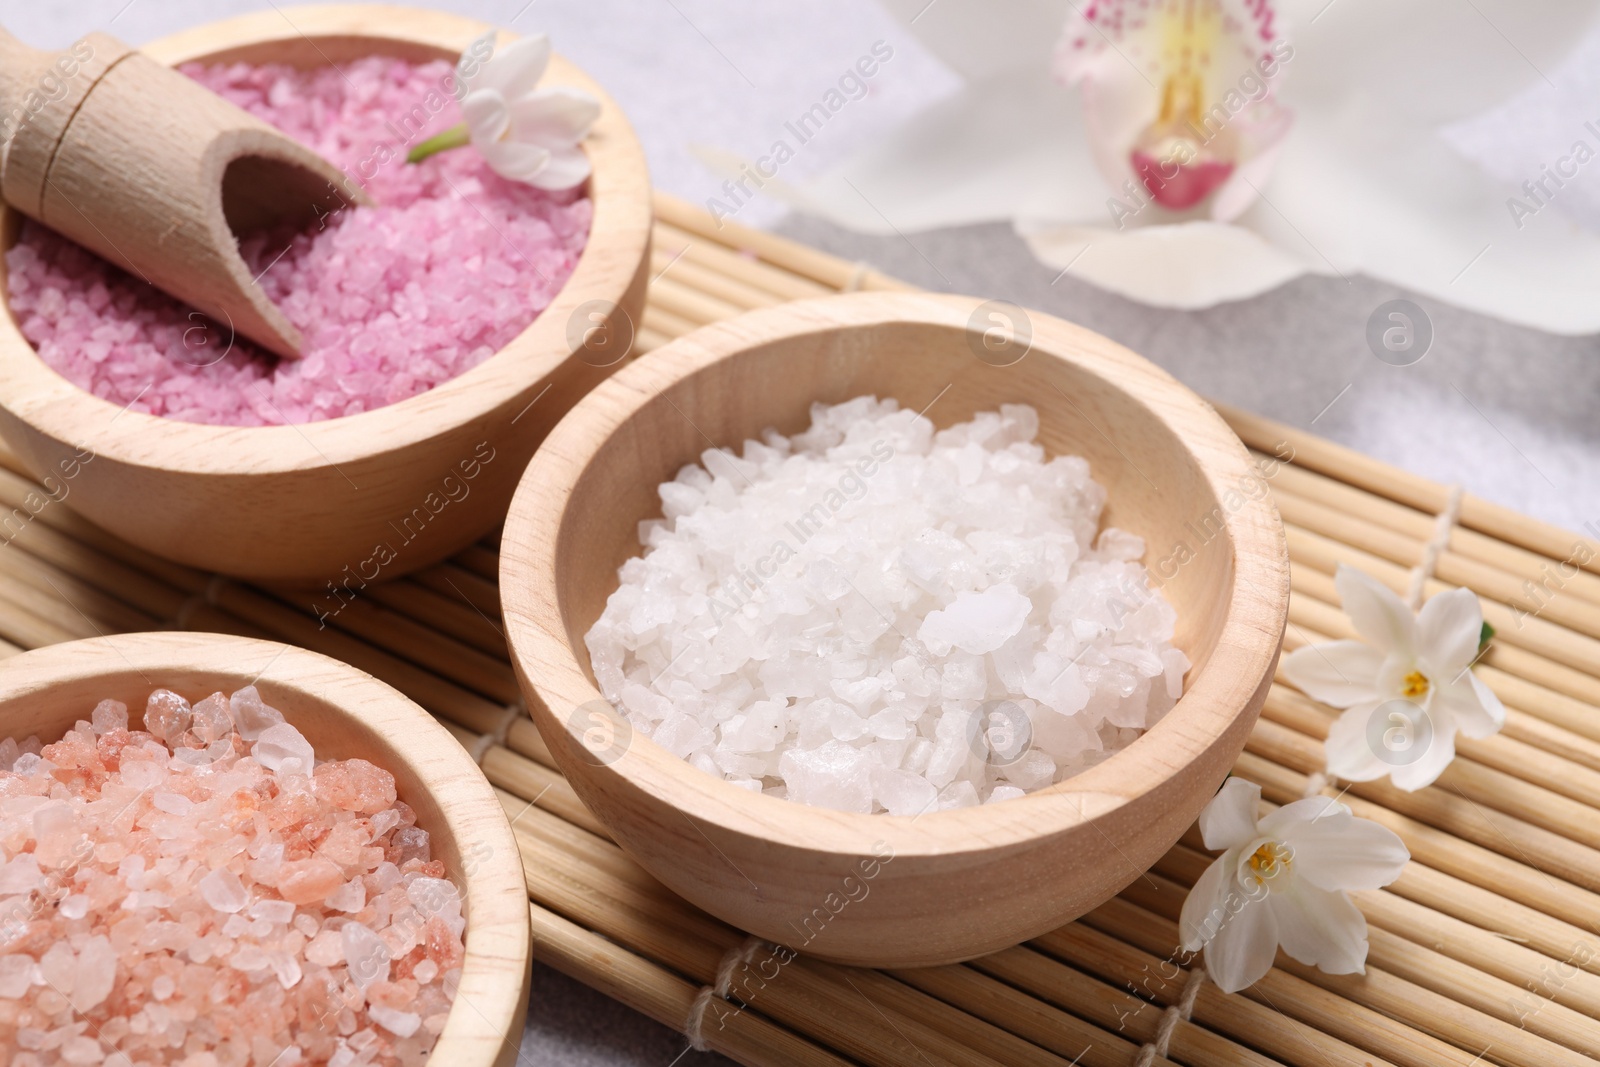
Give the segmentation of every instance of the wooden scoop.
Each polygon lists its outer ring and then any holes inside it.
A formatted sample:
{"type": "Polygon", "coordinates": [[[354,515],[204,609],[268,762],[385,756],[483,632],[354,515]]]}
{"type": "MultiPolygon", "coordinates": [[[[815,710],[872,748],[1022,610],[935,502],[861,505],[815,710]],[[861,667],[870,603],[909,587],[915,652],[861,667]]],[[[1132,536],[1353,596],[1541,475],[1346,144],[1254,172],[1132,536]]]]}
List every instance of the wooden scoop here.
{"type": "Polygon", "coordinates": [[[101,33],[90,34],[59,55],[30,49],[0,29],[0,196],[9,204],[283,358],[299,358],[302,336],[265,294],[239,254],[236,235],[285,222],[303,225],[368,198],[345,175],[313,152],[183,76],[101,33]]]}

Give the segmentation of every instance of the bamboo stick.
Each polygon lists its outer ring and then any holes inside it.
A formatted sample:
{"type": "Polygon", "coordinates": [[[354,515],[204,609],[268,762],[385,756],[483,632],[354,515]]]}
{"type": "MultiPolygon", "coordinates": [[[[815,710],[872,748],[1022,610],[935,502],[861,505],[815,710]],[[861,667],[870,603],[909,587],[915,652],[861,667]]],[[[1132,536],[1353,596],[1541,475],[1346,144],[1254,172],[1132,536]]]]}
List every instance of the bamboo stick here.
{"type": "Polygon", "coordinates": [[[654,304],[647,305],[641,322],[645,328],[675,339],[693,331],[699,324],[654,304]]]}
{"type": "Polygon", "coordinates": [[[508,659],[505,638],[497,620],[490,619],[460,597],[446,597],[433,590],[404,579],[371,585],[363,592],[374,601],[401,612],[418,621],[436,625],[439,630],[497,658],[508,659]]]}
{"type": "Polygon", "coordinates": [[[489,582],[497,582],[499,557],[497,548],[479,544],[470,546],[453,556],[453,562],[489,582]]]}
{"type": "MultiPolygon", "coordinates": [[[[1363,975],[1330,975],[1279,952],[1274,971],[1242,996],[1262,995],[1271,1003],[1284,1003],[1269,986],[1286,984],[1284,979],[1291,975],[1305,985],[1345,1000],[1345,1013],[1356,1014],[1362,1009],[1393,1020],[1419,1035],[1425,1034],[1455,1049],[1514,1067],[1592,1067],[1592,1061],[1582,1054],[1501,1019],[1391,974],[1370,957],[1363,975]]],[[[1163,878],[1155,880],[1162,890],[1154,894],[1141,887],[1127,898],[1115,898],[1085,918],[1085,923],[1114,936],[1126,936],[1145,951],[1160,951],[1164,943],[1175,945],[1178,934],[1176,916],[1185,895],[1183,888],[1163,878]],[[1146,900],[1154,896],[1160,910],[1152,910],[1146,900]]],[[[1474,991],[1486,995],[1490,989],[1516,991],[1497,979],[1479,975],[1474,991]]],[[[1283,1009],[1295,1013],[1303,1006],[1299,997],[1283,1009]]]]}
{"type": "MultiPolygon", "coordinates": [[[[44,490],[28,475],[10,473],[17,468],[7,463],[8,470],[0,470],[0,502],[8,508],[21,508],[33,514],[33,521],[27,524],[30,529],[41,523],[103,554],[160,579],[168,585],[193,593],[202,589],[207,576],[200,572],[171,563],[117,539],[64,505],[52,502],[34,512],[27,502],[28,493],[44,494],[44,490]]],[[[70,499],[70,481],[67,485],[67,496],[61,499],[70,499]]]]}
{"type": "MultiPolygon", "coordinates": [[[[1219,403],[1213,405],[1247,445],[1268,452],[1282,441],[1294,446],[1294,462],[1379,495],[1437,515],[1446,505],[1449,492],[1444,486],[1284,424],[1219,403]]],[[[1464,494],[1460,512],[1461,525],[1556,560],[1568,559],[1575,545],[1583,543],[1590,553],[1590,562],[1583,565],[1589,572],[1600,573],[1600,543],[1468,494],[1464,494]]]]}
{"type": "MultiPolygon", "coordinates": [[[[985,1017],[938,999],[914,985],[902,982],[882,972],[860,968],[836,968],[837,975],[874,1006],[881,1005],[918,1021],[964,1048],[977,1049],[1008,1067],[1076,1067],[1084,1061],[1079,1049],[1071,1062],[1047,1048],[992,1023],[985,1017]]],[[[1122,1063],[1130,1062],[1126,1042],[1102,1033],[1090,1038],[1089,1049],[1102,1048],[1109,1054],[1101,1058],[1109,1062],[1115,1057],[1122,1063]]],[[[1170,1066],[1170,1061],[1162,1057],[1161,1064],[1170,1066]]]]}
{"type": "Polygon", "coordinates": [[[5,574],[0,574],[0,602],[14,609],[0,626],[0,635],[26,648],[99,635],[102,631],[91,621],[59,596],[49,594],[5,574]]]}
{"type": "Polygon", "coordinates": [[[0,555],[20,554],[27,559],[43,561],[93,584],[154,618],[162,619],[171,618],[191,594],[168,585],[77,541],[47,524],[35,522],[23,529],[0,548],[0,555]]]}
{"type": "MultiPolygon", "coordinates": [[[[1437,558],[1433,572],[1442,583],[1469,588],[1481,596],[1497,601],[1518,612],[1536,613],[1546,619],[1592,637],[1600,636],[1600,605],[1580,596],[1536,593],[1534,577],[1523,578],[1445,550],[1437,558]]],[[[1272,494],[1286,523],[1374,555],[1406,568],[1415,567],[1422,557],[1425,541],[1379,526],[1358,515],[1322,504],[1280,488],[1272,494]]]]}
{"type": "MultiPolygon", "coordinates": [[[[1435,517],[1309,469],[1289,463],[1276,463],[1271,476],[1274,498],[1288,492],[1341,512],[1361,517],[1372,523],[1401,532],[1421,543],[1433,538],[1435,517]]],[[[1457,525],[1452,528],[1448,544],[1449,552],[1493,567],[1520,580],[1544,581],[1563,562],[1457,525]]],[[[1600,605],[1600,576],[1579,569],[1574,573],[1561,573],[1563,590],[1600,605]]],[[[1256,451],[1257,462],[1275,462],[1275,457],[1256,451]]]]}
{"type": "MultiPolygon", "coordinates": [[[[1413,857],[1389,891],[1486,930],[1521,940],[1554,959],[1568,959],[1582,946],[1588,946],[1582,968],[1600,975],[1600,943],[1587,927],[1595,910],[1593,894],[1562,884],[1499,855],[1363,799],[1345,794],[1339,798],[1356,815],[1386,826],[1404,840],[1413,857]]],[[[1307,777],[1247,751],[1238,760],[1234,771],[1263,787],[1263,795],[1278,803],[1289,803],[1302,797],[1307,777]]]]}
{"type": "Polygon", "coordinates": [[[413,619],[358,596],[354,601],[344,604],[336,615],[328,619],[332,626],[361,638],[376,647],[393,652],[412,663],[503,705],[520,700],[520,691],[509,663],[503,656],[496,657],[474,649],[413,619]]]}
{"type": "Polygon", "coordinates": [[[523,717],[512,722],[507,734],[507,747],[551,770],[559,772],[557,765],[536,725],[530,718],[523,717]]]}
{"type": "Polygon", "coordinates": [[[653,229],[653,247],[660,249],[670,257],[681,255],[681,259],[766,291],[781,300],[805,299],[838,291],[833,288],[740,253],[719,242],[700,237],[658,219],[653,229]]]}
{"type": "MultiPolygon", "coordinates": [[[[980,958],[963,967],[922,969],[894,973],[903,980],[923,987],[945,999],[979,996],[985,1016],[1001,1013],[1021,1013],[1021,1026],[1036,1026],[1042,1032],[1036,1042],[1064,1029],[1077,1019],[1062,1012],[1078,1013],[1109,1032],[1124,1033],[1142,1045],[1154,1041],[1165,1013],[1158,1006],[1021,945],[980,958]],[[967,986],[976,986],[975,993],[965,991],[967,986]]],[[[1191,1021],[1179,1019],[1173,1028],[1168,1047],[1171,1059],[1155,1062],[1208,1062],[1234,1064],[1240,1067],[1273,1067],[1279,1062],[1191,1021]]],[[[1071,1047],[1057,1047],[1065,1055],[1071,1047]]]]}
{"type": "MultiPolygon", "coordinates": [[[[1371,922],[1373,916],[1368,912],[1369,964],[1374,968],[1461,1005],[1466,1006],[1571,1049],[1600,1050],[1600,1022],[1559,1002],[1548,1003],[1528,991],[1544,978],[1537,968],[1519,973],[1516,981],[1508,981],[1493,973],[1468,965],[1445,951],[1446,946],[1429,947],[1400,931],[1371,922]]],[[[1186,892],[1214,858],[1180,844],[1154,865],[1156,889],[1141,879],[1122,894],[1128,901],[1177,922],[1186,892]]],[[[1380,891],[1353,895],[1365,914],[1370,901],[1389,897],[1380,891]]],[[[1600,980],[1576,970],[1573,979],[1586,979],[1591,990],[1600,980]]],[[[1551,970],[1556,962],[1543,957],[1541,966],[1551,970]]],[[[1295,970],[1308,980],[1320,982],[1318,977],[1295,970]]],[[[1503,948],[1519,947],[1500,940],[1503,948]]]]}
{"type": "MultiPolygon", "coordinates": [[[[610,840],[609,833],[583,804],[565,778],[553,771],[500,745],[490,745],[484,752],[479,762],[487,778],[495,787],[542,808],[602,839],[610,840]]],[[[511,815],[514,824],[523,809],[511,815]]]]}
{"type": "Polygon", "coordinates": [[[499,619],[501,615],[501,605],[497,584],[447,562],[417,571],[410,576],[411,580],[444,596],[464,602],[490,619],[499,619]]]}
{"type": "MultiPolygon", "coordinates": [[[[1225,994],[1209,981],[1199,989],[1192,1017],[1203,1025],[1235,1035],[1237,1039],[1298,1065],[1363,1063],[1369,1052],[1401,1067],[1473,1067],[1473,1059],[1447,1044],[1282,971],[1273,971],[1245,993],[1225,994]]],[[[1134,919],[1103,909],[1032,941],[1029,945],[1057,959],[1131,988],[1143,988],[1164,1005],[1177,1002],[1185,975],[1167,977],[1176,969],[1170,956],[1177,932],[1156,916],[1134,909],[1134,919]]]]}
{"type": "MultiPolygon", "coordinates": [[[[535,958],[647,1016],[680,1032],[686,1030],[699,988],[659,966],[533,903],[531,910],[535,958]]],[[[849,1067],[848,1062],[752,1012],[736,1012],[725,1008],[707,1020],[702,1032],[710,1048],[751,1067],[849,1067]]]]}
{"type": "Polygon", "coordinates": [[[650,282],[649,299],[652,305],[694,323],[698,326],[736,317],[744,309],[718,298],[691,288],[668,276],[658,275],[650,282]]]}
{"type": "Polygon", "coordinates": [[[656,217],[683,231],[739,249],[755,253],[764,261],[795,274],[814,280],[832,290],[856,288],[914,291],[915,287],[874,270],[863,271],[859,264],[854,264],[796,242],[729,220],[716,220],[700,209],[668,194],[658,192],[654,199],[656,217]]]}
{"type": "Polygon", "coordinates": [[[437,715],[449,719],[476,734],[495,734],[507,717],[506,707],[486,700],[411,663],[332,628],[319,629],[315,620],[264,594],[232,582],[217,579],[208,590],[207,600],[281,640],[330,655],[379,677],[437,715]]]}
{"type": "MultiPolygon", "coordinates": [[[[1592,672],[1600,661],[1600,640],[1574,631],[1532,614],[1519,612],[1494,599],[1480,597],[1484,617],[1496,630],[1501,645],[1510,644],[1538,654],[1580,672],[1592,672]]],[[[1292,557],[1296,562],[1331,575],[1339,562],[1355,566],[1402,594],[1410,582],[1409,570],[1372,554],[1319,535],[1287,522],[1286,533],[1292,557]]],[[[1452,587],[1435,579],[1425,583],[1425,595],[1429,598],[1452,587]]],[[[1600,686],[1600,680],[1583,673],[1590,683],[1600,686]]]]}
{"type": "Polygon", "coordinates": [[[634,354],[639,355],[646,354],[670,342],[674,338],[642,325],[636,331],[635,337],[634,354]]]}
{"type": "Polygon", "coordinates": [[[669,274],[685,287],[705,293],[743,310],[772,306],[782,302],[780,298],[771,293],[690,261],[686,257],[669,255],[658,248],[652,251],[652,276],[658,278],[669,274]]]}
{"type": "Polygon", "coordinates": [[[201,600],[195,600],[183,610],[176,621],[177,628],[185,630],[232,634],[260,639],[275,639],[267,631],[247,623],[233,615],[201,600]]]}
{"type": "Polygon", "coordinates": [[[0,550],[0,572],[48,597],[53,596],[75,606],[99,628],[108,631],[136,631],[158,628],[158,620],[134,608],[74,574],[30,556],[18,549],[8,551],[0,550]]]}
{"type": "MultiPolygon", "coordinates": [[[[1155,1011],[1148,1011],[1142,1022],[1120,1030],[1116,1012],[1096,1012],[1087,1022],[1061,1008],[1080,1010],[1084,997],[1066,995],[1054,1005],[998,980],[969,964],[890,971],[894,978],[973,1015],[998,1021],[1009,1031],[1087,1067],[1127,1067],[1155,1029],[1155,1011]]],[[[1090,1005],[1112,998],[1132,999],[1094,980],[1066,969],[1098,990],[1089,994],[1090,1005]]],[[[1215,1037],[1215,1049],[1254,1055],[1224,1038],[1215,1037]]],[[[1257,1067],[1258,1061],[1246,1057],[1235,1062],[1257,1067]]],[[[1155,1057],[1151,1064],[1172,1064],[1172,1059],[1155,1057]]]]}

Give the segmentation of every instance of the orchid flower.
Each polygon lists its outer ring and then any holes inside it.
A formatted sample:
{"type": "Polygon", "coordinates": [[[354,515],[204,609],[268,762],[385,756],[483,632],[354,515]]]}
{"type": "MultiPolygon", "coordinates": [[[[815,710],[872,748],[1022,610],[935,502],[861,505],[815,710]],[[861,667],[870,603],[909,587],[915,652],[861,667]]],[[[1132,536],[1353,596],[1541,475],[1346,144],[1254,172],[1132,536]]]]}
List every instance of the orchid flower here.
{"type": "Polygon", "coordinates": [[[1292,958],[1332,974],[1363,973],[1368,946],[1366,920],[1348,896],[1348,891],[1377,889],[1396,881],[1410,856],[1399,836],[1375,822],[1354,817],[1346,806],[1321,795],[1293,802],[1258,820],[1260,786],[1231,776],[1202,812],[1198,822],[1206,848],[1225,850],[1198,879],[1185,901],[1180,915],[1181,948],[1190,954],[1204,949],[1206,972],[1223,992],[1236,992],[1255,983],[1271,969],[1279,946],[1292,958]]]}
{"type": "MultiPolygon", "coordinates": [[[[1600,329],[1591,280],[1600,276],[1600,235],[1542,207],[1555,195],[1542,174],[1527,189],[1495,178],[1452,149],[1440,129],[1484,112],[1540,79],[1581,37],[1600,0],[1560,0],[1534,5],[1423,0],[940,0],[881,0],[967,85],[807,187],[777,190],[801,207],[850,228],[887,235],[1009,218],[1041,261],[1113,292],[1160,307],[1197,308],[1254,296],[1308,272],[1346,277],[1359,272],[1435,298],[1551,331],[1577,333],[1600,329]]],[[[1594,140],[1576,119],[1572,136],[1594,140]]]]}
{"type": "Polygon", "coordinates": [[[1325,745],[1328,773],[1347,781],[1368,781],[1387,776],[1401,790],[1417,790],[1434,782],[1454,758],[1456,733],[1479,739],[1499,731],[1507,714],[1499,699],[1470,669],[1479,652],[1485,629],[1480,603],[1471,590],[1458,588],[1433,596],[1416,616],[1392,591],[1359,570],[1341,565],[1335,577],[1343,608],[1362,640],[1344,640],[1298,648],[1283,659],[1284,675],[1311,698],[1346,711],[1332,724],[1325,745]]]}
{"type": "Polygon", "coordinates": [[[495,34],[492,30],[470,45],[456,69],[464,93],[460,103],[465,122],[417,145],[407,158],[414,163],[446,149],[472,144],[494,170],[505,178],[548,190],[570,189],[584,182],[590,174],[590,160],[579,146],[598,117],[600,104],[592,94],[564,85],[541,89],[536,87],[551,58],[549,37],[539,34],[519,38],[478,63],[476,57],[492,51],[495,34]]]}

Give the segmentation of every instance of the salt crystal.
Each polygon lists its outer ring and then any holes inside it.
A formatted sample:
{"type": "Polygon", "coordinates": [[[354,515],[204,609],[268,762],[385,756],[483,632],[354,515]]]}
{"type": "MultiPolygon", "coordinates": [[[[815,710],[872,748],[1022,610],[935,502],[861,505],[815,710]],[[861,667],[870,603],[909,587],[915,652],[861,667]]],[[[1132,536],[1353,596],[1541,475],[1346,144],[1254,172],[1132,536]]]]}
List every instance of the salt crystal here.
{"type": "Polygon", "coordinates": [[[946,608],[928,613],[918,630],[917,637],[937,655],[947,655],[952,646],[974,655],[993,652],[1018,633],[1032,608],[1032,602],[1009,583],[1000,583],[981,592],[963,591],[946,608]]]}
{"type": "Polygon", "coordinates": [[[72,806],[64,801],[54,801],[37,810],[33,817],[33,831],[36,842],[34,854],[39,866],[47,869],[69,866],[79,860],[83,836],[79,828],[79,819],[72,806]]]}
{"type": "Polygon", "coordinates": [[[259,900],[250,906],[249,915],[254,919],[262,920],[275,925],[289,925],[296,917],[296,907],[288,901],[259,900]]]}
{"type": "Polygon", "coordinates": [[[28,893],[41,888],[46,882],[35,855],[31,853],[22,853],[0,865],[0,895],[6,895],[28,893]]]}
{"type": "Polygon", "coordinates": [[[310,904],[324,899],[345,881],[343,874],[337,866],[321,856],[299,861],[287,861],[282,863],[276,880],[276,887],[283,898],[297,904],[310,904]]]}
{"type": "Polygon", "coordinates": [[[295,727],[284,721],[264,728],[251,750],[252,756],[268,770],[288,774],[310,774],[314,767],[314,754],[312,746],[295,727]]]}
{"type": "Polygon", "coordinates": [[[58,993],[70,997],[77,974],[76,956],[71,947],[65,941],[57,941],[46,950],[39,961],[40,973],[45,983],[58,993]]]}
{"type": "Polygon", "coordinates": [[[385,942],[361,922],[350,921],[345,923],[340,930],[344,959],[352,980],[363,989],[375,981],[387,981],[390,970],[391,953],[385,942]]]}
{"type": "Polygon", "coordinates": [[[191,728],[197,737],[208,745],[220,740],[233,731],[235,726],[227,698],[219,691],[194,704],[191,710],[191,728]]]}
{"type": "Polygon", "coordinates": [[[364,885],[356,879],[343,884],[325,899],[324,904],[331,910],[349,913],[360,912],[366,905],[367,895],[364,885]]]}
{"type": "Polygon", "coordinates": [[[194,807],[193,801],[181,794],[158,792],[151,797],[151,805],[158,810],[172,814],[180,815],[187,815],[194,807]]]}
{"type": "Polygon", "coordinates": [[[308,961],[324,967],[332,967],[343,963],[345,959],[343,941],[340,933],[334,930],[324,929],[313,937],[307,944],[305,954],[308,961]]]}
{"type": "Polygon", "coordinates": [[[148,698],[145,713],[145,728],[158,739],[173,743],[190,727],[192,710],[189,701],[177,694],[165,689],[156,689],[148,698]]]}
{"type": "Polygon", "coordinates": [[[256,742],[269,727],[284,723],[284,717],[277,709],[265,704],[255,686],[246,686],[229,697],[229,707],[239,735],[247,741],[256,742]]]}
{"type": "Polygon", "coordinates": [[[413,1013],[395,1010],[378,1005],[373,1005],[368,1007],[368,1012],[374,1020],[395,1035],[402,1038],[409,1038],[417,1031],[421,1024],[421,1017],[413,1013]]]}
{"type": "Polygon", "coordinates": [[[36,964],[31,956],[19,954],[0,956],[0,999],[17,1000],[22,998],[32,986],[36,964]]]}
{"type": "Polygon", "coordinates": [[[84,942],[78,953],[71,997],[73,1009],[80,1013],[87,1014],[104,1001],[114,989],[119,960],[108,938],[103,935],[93,935],[84,942]]]}
{"type": "Polygon", "coordinates": [[[91,718],[92,728],[97,735],[103,735],[115,730],[125,730],[128,726],[128,710],[126,705],[119,701],[109,699],[100,701],[93,710],[91,718]]]}
{"type": "Polygon", "coordinates": [[[227,868],[221,868],[211,871],[199,881],[198,886],[202,897],[210,907],[219,912],[231,914],[241,911],[249,901],[249,894],[239,877],[227,868]]]}
{"type": "Polygon", "coordinates": [[[712,449],[659,488],[663,517],[646,524],[643,555],[623,564],[618,587],[585,639],[601,691],[644,735],[690,763],[751,791],[853,811],[909,812],[964,807],[1061,782],[1131,743],[1177,701],[1188,662],[1171,643],[1177,618],[1140,562],[1146,547],[1137,534],[1099,524],[1107,495],[1078,456],[1047,457],[1037,441],[1039,416],[1027,405],[1007,405],[945,430],[891,401],[862,396],[839,405],[813,404],[811,428],[788,439],[770,430],[735,454],[712,449]]]}

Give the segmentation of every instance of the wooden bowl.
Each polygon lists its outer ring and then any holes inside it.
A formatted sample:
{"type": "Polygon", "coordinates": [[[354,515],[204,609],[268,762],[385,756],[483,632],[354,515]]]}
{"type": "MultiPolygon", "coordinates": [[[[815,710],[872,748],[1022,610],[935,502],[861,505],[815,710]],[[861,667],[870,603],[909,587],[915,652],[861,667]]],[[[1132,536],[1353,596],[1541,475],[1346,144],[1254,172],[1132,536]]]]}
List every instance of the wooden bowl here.
{"type": "Polygon", "coordinates": [[[764,938],[834,962],[879,966],[929,965],[971,958],[1037,936],[1098,906],[1149,867],[1192,823],[1239,755],[1271,682],[1287,612],[1288,562],[1281,521],[1245,448],[1209,406],[1154,365],[1106,339],[1054,318],[954,295],[861,293],[788,304],[697,330],[629,366],[574,407],[537,453],[516,493],[502,538],[501,590],[513,662],[537,724],[572,786],[627,851],[662,882],[704,910],[764,938]],[[735,448],[768,426],[790,435],[807,427],[812,402],[836,403],[864,394],[892,397],[944,427],[1012,401],[1036,406],[1047,453],[1083,455],[1110,496],[1103,520],[1147,539],[1146,565],[1179,615],[1175,642],[1193,662],[1182,698],[1167,716],[1132,745],[1089,771],[1019,799],[913,818],[836,812],[753,794],[694,767],[632,731],[599,696],[582,639],[618,584],[618,565],[641,552],[636,523],[662,514],[655,488],[714,443],[735,448]]]}
{"type": "Polygon", "coordinates": [[[329,657],[273,642],[203,633],[163,632],[122,634],[46,646],[0,662],[0,737],[59,739],[104,698],[123,700],[136,724],[151,690],[168,687],[193,701],[218,690],[230,692],[251,684],[312,742],[319,758],[366,758],[394,774],[399,798],[415,809],[418,825],[429,831],[434,858],[441,859],[466,900],[465,956],[458,992],[430,1061],[457,1067],[509,1067],[516,1059],[527,1009],[531,936],[527,895],[520,857],[503,809],[472,759],[429,714],[387,684],[329,657]]]}
{"type": "MultiPolygon", "coordinates": [[[[619,107],[586,74],[556,55],[542,83],[578,86],[601,98],[601,117],[584,145],[594,166],[589,191],[595,209],[588,244],[565,287],[529,327],[483,364],[429,392],[368,413],[295,426],[243,428],[194,424],[124,410],[71,384],[42,362],[8,313],[0,317],[0,434],[34,471],[65,484],[67,504],[127,541],[171,560],[240,577],[319,586],[396,576],[445,558],[480,537],[502,517],[520,472],[542,437],[572,403],[615,369],[617,346],[595,345],[596,338],[630,339],[644,304],[651,221],[650,188],[642,150],[619,107]]],[[[196,29],[147,45],[143,51],[160,61],[279,62],[310,67],[381,53],[416,61],[456,57],[488,25],[460,16],[398,7],[335,5],[264,11],[196,29]]],[[[21,220],[15,211],[0,210],[0,249],[15,244],[21,220]]]]}

